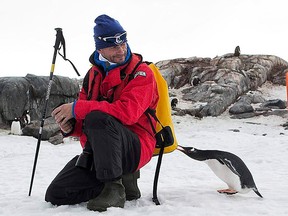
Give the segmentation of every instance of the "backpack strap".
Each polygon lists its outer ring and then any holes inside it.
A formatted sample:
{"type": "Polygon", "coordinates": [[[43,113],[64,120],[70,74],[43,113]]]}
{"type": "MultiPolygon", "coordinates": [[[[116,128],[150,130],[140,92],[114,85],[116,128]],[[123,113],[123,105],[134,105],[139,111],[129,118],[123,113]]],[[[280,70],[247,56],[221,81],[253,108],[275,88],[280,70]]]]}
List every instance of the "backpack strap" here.
{"type": "Polygon", "coordinates": [[[146,116],[147,116],[154,133],[155,133],[156,139],[156,147],[162,147],[160,146],[164,145],[164,147],[172,145],[174,142],[173,134],[171,129],[170,126],[163,126],[162,124],[156,115],[156,111],[152,109],[148,108],[145,112],[146,116]],[[161,131],[157,132],[152,123],[150,116],[152,116],[160,125],[162,129],[161,131]]]}
{"type": "Polygon", "coordinates": [[[95,83],[95,77],[97,76],[97,72],[92,68],[94,67],[92,67],[89,72],[89,79],[87,93],[87,100],[91,100],[92,99],[92,95],[95,95],[95,93],[93,94],[94,87],[95,83]]]}
{"type": "Polygon", "coordinates": [[[153,195],[152,200],[156,205],[160,205],[157,194],[157,190],[158,182],[160,171],[165,146],[168,146],[174,143],[174,140],[171,128],[168,126],[164,127],[156,115],[156,111],[152,109],[148,108],[145,112],[146,115],[149,121],[155,135],[156,139],[156,147],[160,148],[159,154],[154,177],[153,188],[153,195]],[[155,128],[152,123],[150,116],[150,115],[161,125],[162,129],[162,130],[157,133],[155,128]]]}
{"type": "MultiPolygon", "coordinates": [[[[158,143],[157,136],[156,138],[156,146],[160,144],[160,151],[158,157],[156,168],[154,176],[153,187],[153,195],[152,200],[156,205],[160,205],[160,203],[157,194],[158,181],[159,177],[162,160],[163,155],[165,146],[163,142],[158,143]]],[[[163,126],[157,117],[155,113],[156,113],[156,111],[148,108],[145,113],[149,121],[153,131],[155,135],[156,136],[156,130],[154,126],[150,117],[150,115],[160,124],[162,128],[164,128],[163,126]]]]}

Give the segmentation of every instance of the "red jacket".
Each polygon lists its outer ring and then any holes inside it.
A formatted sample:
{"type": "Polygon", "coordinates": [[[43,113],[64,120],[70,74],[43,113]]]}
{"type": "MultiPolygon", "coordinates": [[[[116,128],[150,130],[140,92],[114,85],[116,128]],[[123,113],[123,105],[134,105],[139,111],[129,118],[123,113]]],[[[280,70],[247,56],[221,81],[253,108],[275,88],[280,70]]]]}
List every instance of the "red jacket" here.
{"type": "MultiPolygon", "coordinates": [[[[94,110],[102,111],[116,118],[122,122],[122,124],[138,135],[141,145],[141,155],[138,170],[150,161],[152,157],[156,142],[151,125],[145,113],[148,108],[155,109],[159,98],[157,89],[157,85],[152,70],[145,64],[140,64],[132,75],[135,77],[129,80],[129,75],[139,61],[142,61],[142,57],[133,53],[130,61],[124,65],[119,66],[111,70],[104,79],[101,70],[98,66],[93,65],[89,71],[89,81],[88,92],[82,87],[78,99],[74,105],[74,111],[76,122],[72,136],[79,136],[82,147],[84,147],[87,139],[85,135],[82,131],[82,123],[88,113],[94,110]],[[110,98],[113,94],[113,99],[111,103],[105,100],[99,101],[99,96],[110,98]],[[124,69],[125,69],[126,78],[121,77],[122,73],[119,72],[124,69]],[[94,79],[94,84],[92,90],[92,79],[94,79]],[[88,101],[88,96],[92,98],[88,101]],[[140,71],[145,73],[136,73],[140,71]]],[[[155,128],[156,122],[152,117],[151,119],[155,128]]]]}

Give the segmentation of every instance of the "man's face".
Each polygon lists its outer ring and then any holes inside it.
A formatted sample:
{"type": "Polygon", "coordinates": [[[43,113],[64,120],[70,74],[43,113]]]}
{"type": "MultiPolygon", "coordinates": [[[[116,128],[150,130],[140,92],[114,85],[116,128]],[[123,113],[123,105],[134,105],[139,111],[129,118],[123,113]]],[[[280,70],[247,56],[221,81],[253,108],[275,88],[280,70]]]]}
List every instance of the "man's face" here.
{"type": "Polygon", "coordinates": [[[115,63],[120,64],[124,62],[127,54],[127,43],[123,43],[123,44],[101,49],[97,51],[101,54],[101,55],[109,61],[115,63]]]}

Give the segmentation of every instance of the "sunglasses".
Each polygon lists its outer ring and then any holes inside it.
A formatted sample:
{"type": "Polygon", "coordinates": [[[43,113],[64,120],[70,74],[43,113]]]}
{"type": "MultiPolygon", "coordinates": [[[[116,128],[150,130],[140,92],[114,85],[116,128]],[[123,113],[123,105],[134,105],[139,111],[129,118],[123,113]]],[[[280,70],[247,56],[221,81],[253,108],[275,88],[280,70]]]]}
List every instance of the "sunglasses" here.
{"type": "Polygon", "coordinates": [[[121,34],[116,34],[115,36],[103,37],[99,36],[97,37],[98,39],[106,42],[113,43],[117,45],[119,45],[125,42],[126,42],[126,40],[127,32],[125,32],[121,34]]]}

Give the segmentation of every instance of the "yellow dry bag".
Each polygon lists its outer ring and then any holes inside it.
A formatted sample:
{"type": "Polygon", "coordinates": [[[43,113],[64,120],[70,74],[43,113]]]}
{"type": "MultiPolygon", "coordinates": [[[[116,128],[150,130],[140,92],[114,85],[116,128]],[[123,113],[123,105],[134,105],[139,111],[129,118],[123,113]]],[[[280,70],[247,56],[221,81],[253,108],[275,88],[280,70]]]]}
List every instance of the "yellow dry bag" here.
{"type": "Polygon", "coordinates": [[[149,109],[148,112],[157,122],[156,128],[155,130],[157,143],[154,151],[154,155],[158,155],[160,151],[162,145],[164,145],[164,153],[170,153],[176,149],[178,144],[176,138],[174,130],[173,122],[171,116],[171,108],[167,83],[156,65],[152,63],[147,63],[153,72],[157,84],[159,99],[156,109],[156,113],[149,109]]]}

